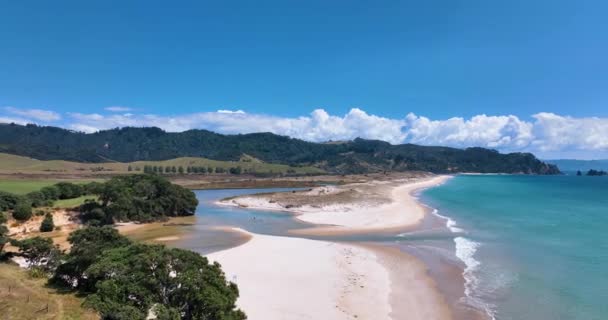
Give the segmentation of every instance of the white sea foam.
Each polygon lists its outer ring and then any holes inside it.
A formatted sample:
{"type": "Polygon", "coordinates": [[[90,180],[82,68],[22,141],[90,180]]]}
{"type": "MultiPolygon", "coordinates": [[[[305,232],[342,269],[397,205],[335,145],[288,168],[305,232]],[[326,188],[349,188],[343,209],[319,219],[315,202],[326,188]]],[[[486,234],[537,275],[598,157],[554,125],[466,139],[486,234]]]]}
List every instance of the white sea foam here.
{"type": "Polygon", "coordinates": [[[476,308],[483,310],[493,319],[495,319],[495,314],[493,306],[485,302],[474,294],[478,291],[479,283],[479,279],[476,274],[482,264],[474,257],[480,245],[481,244],[460,236],[454,238],[456,252],[456,256],[465,263],[465,268],[463,272],[463,276],[465,280],[465,295],[464,302],[476,308]]]}
{"type": "Polygon", "coordinates": [[[456,233],[464,233],[464,230],[458,227],[456,221],[446,216],[444,216],[438,213],[438,210],[433,208],[432,214],[433,214],[441,218],[446,220],[446,226],[451,232],[456,233]]]}
{"type": "MultiPolygon", "coordinates": [[[[481,262],[475,259],[475,254],[481,244],[461,236],[457,236],[454,238],[455,248],[455,254],[465,265],[463,275],[465,282],[465,295],[464,302],[478,309],[485,311],[491,319],[495,320],[495,314],[493,306],[485,302],[476,295],[479,285],[479,278],[475,275],[481,266],[481,262]]],[[[463,234],[467,233],[463,229],[458,227],[456,221],[446,216],[439,214],[437,209],[433,209],[432,214],[437,216],[446,220],[446,226],[452,233],[463,234]]]]}

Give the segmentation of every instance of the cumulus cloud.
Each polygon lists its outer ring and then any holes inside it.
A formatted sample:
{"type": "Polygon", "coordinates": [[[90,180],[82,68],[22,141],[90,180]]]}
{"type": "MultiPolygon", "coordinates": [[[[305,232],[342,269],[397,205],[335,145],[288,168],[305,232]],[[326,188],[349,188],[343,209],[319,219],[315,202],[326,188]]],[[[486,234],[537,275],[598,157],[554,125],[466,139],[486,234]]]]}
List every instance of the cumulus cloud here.
{"type": "Polygon", "coordinates": [[[115,112],[125,112],[132,111],[132,108],[121,106],[112,106],[104,108],[106,111],[115,112]]]}
{"type": "Polygon", "coordinates": [[[60,120],[61,116],[57,113],[53,111],[48,110],[36,109],[21,109],[9,106],[3,108],[6,112],[26,118],[40,121],[45,122],[50,122],[60,120]]]}

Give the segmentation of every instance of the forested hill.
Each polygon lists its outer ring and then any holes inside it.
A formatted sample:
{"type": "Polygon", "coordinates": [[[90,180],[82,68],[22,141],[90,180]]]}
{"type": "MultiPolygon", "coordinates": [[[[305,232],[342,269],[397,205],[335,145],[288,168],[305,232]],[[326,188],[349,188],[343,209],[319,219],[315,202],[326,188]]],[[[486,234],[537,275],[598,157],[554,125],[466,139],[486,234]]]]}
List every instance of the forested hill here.
{"type": "Polygon", "coordinates": [[[26,156],[42,160],[66,160],[82,162],[106,162],[111,161],[128,162],[140,160],[163,160],[181,157],[201,157],[218,160],[238,160],[244,153],[265,162],[295,165],[311,165],[333,173],[364,173],[391,170],[395,171],[420,170],[435,172],[456,172],[550,174],[560,173],[556,166],[543,163],[530,153],[519,153],[501,154],[496,151],[482,148],[458,149],[454,148],[421,146],[411,144],[393,145],[383,141],[359,139],[341,143],[314,143],[268,133],[258,133],[238,135],[223,135],[204,130],[193,130],[177,133],[166,132],[158,128],[126,128],[107,130],[89,134],[59,128],[32,125],[0,124],[0,152],[26,156]]]}

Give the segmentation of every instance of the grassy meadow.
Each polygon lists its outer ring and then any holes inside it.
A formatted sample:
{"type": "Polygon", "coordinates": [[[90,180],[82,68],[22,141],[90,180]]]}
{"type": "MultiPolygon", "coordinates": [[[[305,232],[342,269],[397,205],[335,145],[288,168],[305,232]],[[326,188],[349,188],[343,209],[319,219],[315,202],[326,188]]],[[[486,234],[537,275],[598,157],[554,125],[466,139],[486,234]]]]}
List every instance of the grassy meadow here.
{"type": "Polygon", "coordinates": [[[220,161],[203,158],[189,157],[185,157],[161,161],[139,161],[128,163],[113,162],[99,163],[82,163],[59,160],[55,160],[43,161],[15,155],[0,153],[0,173],[7,174],[70,174],[74,175],[83,174],[115,174],[134,173],[143,171],[144,166],[177,167],[182,167],[185,169],[189,167],[221,168],[227,171],[231,168],[240,166],[245,171],[259,173],[286,173],[290,172],[298,174],[316,174],[323,173],[323,170],[313,167],[294,167],[286,165],[266,163],[252,157],[245,155],[238,161],[220,161]],[[130,166],[132,171],[128,170],[130,166]]]}
{"type": "Polygon", "coordinates": [[[0,318],[5,319],[17,320],[36,319],[71,320],[76,320],[99,319],[99,316],[93,311],[82,308],[81,304],[82,300],[78,298],[73,294],[64,294],[46,286],[46,279],[31,278],[26,270],[22,269],[15,265],[7,263],[0,263],[0,318]]]}

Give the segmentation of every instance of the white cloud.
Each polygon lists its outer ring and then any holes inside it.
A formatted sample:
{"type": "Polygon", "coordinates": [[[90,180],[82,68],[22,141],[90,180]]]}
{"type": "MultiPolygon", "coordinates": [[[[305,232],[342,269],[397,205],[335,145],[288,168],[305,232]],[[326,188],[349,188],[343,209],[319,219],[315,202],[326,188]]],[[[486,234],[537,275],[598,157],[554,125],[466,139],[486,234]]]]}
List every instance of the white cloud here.
{"type": "Polygon", "coordinates": [[[9,123],[7,124],[13,123],[23,125],[25,125],[32,122],[30,121],[25,119],[19,118],[6,117],[0,116],[0,123],[9,123]]]}
{"type": "Polygon", "coordinates": [[[221,113],[236,114],[243,114],[246,113],[242,110],[239,110],[241,109],[235,111],[231,110],[219,109],[221,110],[217,110],[217,113],[221,113]]]}
{"type": "Polygon", "coordinates": [[[32,119],[45,122],[50,122],[60,120],[61,116],[57,113],[53,111],[48,110],[36,109],[21,109],[8,106],[10,107],[4,107],[3,109],[8,112],[12,114],[27,118],[28,119],[32,119]]]}
{"type": "MultiPolygon", "coordinates": [[[[384,140],[394,144],[403,143],[449,146],[461,148],[475,146],[491,148],[506,152],[520,151],[531,152],[543,156],[594,157],[595,155],[608,156],[608,118],[576,118],[549,113],[540,113],[532,115],[530,120],[525,120],[513,115],[478,115],[467,119],[458,117],[440,120],[427,118],[410,113],[403,118],[390,118],[374,115],[354,107],[345,115],[333,115],[322,109],[316,109],[306,116],[294,117],[282,117],[270,115],[248,113],[242,110],[223,110],[168,116],[151,114],[121,113],[100,114],[96,113],[69,113],[69,120],[64,124],[68,128],[89,133],[104,129],[129,126],[139,127],[155,126],[171,132],[177,132],[193,129],[205,129],[221,133],[230,134],[260,132],[270,132],[310,141],[349,140],[357,137],[384,140]]],[[[0,116],[0,122],[31,123],[35,115],[41,118],[40,113],[13,108],[3,108],[7,111],[24,117],[0,116]]]]}
{"type": "Polygon", "coordinates": [[[115,112],[125,112],[132,111],[132,108],[120,106],[112,106],[104,108],[106,111],[115,112]]]}

